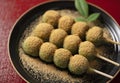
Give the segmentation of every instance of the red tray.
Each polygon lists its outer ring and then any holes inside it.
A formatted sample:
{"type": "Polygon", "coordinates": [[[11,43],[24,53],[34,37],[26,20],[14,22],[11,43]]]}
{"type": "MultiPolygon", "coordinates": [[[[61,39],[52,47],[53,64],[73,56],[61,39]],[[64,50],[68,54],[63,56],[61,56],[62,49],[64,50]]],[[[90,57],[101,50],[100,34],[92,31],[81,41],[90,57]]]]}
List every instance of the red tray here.
{"type": "MultiPolygon", "coordinates": [[[[13,25],[20,15],[33,6],[42,2],[47,1],[45,0],[0,0],[0,83],[25,83],[25,81],[20,78],[11,65],[8,55],[7,48],[7,42],[9,41],[7,41],[9,34],[10,31],[13,25]]],[[[120,24],[120,8],[119,3],[120,5],[120,0],[86,0],[89,2],[95,4],[99,6],[105,10],[112,15],[119,24],[120,24]]],[[[110,83],[116,83],[120,82],[120,74],[110,83]]]]}

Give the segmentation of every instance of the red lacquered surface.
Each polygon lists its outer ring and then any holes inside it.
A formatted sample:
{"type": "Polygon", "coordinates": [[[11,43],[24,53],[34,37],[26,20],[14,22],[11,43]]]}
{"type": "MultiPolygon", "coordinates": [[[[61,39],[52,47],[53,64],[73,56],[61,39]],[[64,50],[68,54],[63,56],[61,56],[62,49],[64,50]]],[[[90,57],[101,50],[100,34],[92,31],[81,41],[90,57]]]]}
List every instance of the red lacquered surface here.
{"type": "MultiPolygon", "coordinates": [[[[8,55],[7,48],[8,36],[13,25],[20,15],[24,13],[27,10],[35,5],[45,1],[47,0],[0,0],[0,83],[25,83],[25,81],[20,78],[13,68],[10,62],[8,55]]],[[[116,20],[120,25],[120,8],[119,3],[120,5],[120,0],[87,0],[87,1],[97,5],[104,9],[112,15],[116,20]]],[[[111,82],[114,83],[119,83],[120,81],[120,74],[111,82]]]]}

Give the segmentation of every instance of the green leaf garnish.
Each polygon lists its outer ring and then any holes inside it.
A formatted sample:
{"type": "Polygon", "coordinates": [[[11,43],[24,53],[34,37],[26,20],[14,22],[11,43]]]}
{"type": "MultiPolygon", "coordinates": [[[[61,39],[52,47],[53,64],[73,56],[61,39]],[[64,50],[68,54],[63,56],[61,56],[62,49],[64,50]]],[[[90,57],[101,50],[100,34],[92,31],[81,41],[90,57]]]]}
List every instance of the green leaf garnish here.
{"type": "Polygon", "coordinates": [[[95,21],[100,15],[100,13],[94,13],[90,15],[87,19],[88,22],[95,21]]]}
{"type": "Polygon", "coordinates": [[[77,22],[82,21],[86,22],[87,20],[83,17],[78,17],[74,20],[77,22]]]}
{"type": "Polygon", "coordinates": [[[89,14],[89,10],[88,12],[89,8],[88,10],[88,5],[86,1],[87,0],[75,0],[75,6],[77,10],[81,15],[83,17],[79,17],[75,19],[76,23],[78,21],[91,22],[96,20],[100,15],[99,13],[94,13],[90,15],[89,14]]]}
{"type": "Polygon", "coordinates": [[[88,5],[86,1],[84,0],[75,0],[75,6],[78,11],[82,16],[87,17],[88,17],[88,5]]]}

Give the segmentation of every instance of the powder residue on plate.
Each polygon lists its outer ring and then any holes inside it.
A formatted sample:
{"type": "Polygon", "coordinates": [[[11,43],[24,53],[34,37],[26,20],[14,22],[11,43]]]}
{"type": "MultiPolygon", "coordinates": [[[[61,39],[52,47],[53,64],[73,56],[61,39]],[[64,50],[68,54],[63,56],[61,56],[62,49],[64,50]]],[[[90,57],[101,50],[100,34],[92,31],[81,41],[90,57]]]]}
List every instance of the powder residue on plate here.
{"type": "MultiPolygon", "coordinates": [[[[40,15],[40,17],[30,24],[30,25],[25,31],[23,34],[23,35],[20,40],[19,45],[19,54],[20,60],[22,64],[23,68],[25,68],[26,72],[29,73],[30,76],[33,76],[33,78],[40,81],[40,83],[49,83],[47,82],[52,83],[92,83],[97,80],[97,81],[101,80],[97,74],[97,78],[98,77],[96,80],[96,74],[92,75],[89,75],[85,74],[81,76],[75,76],[69,73],[68,69],[64,70],[61,70],[55,67],[54,64],[48,64],[44,62],[43,62],[38,58],[34,58],[24,53],[23,49],[22,48],[22,43],[26,37],[30,36],[32,31],[38,24],[42,22],[41,19],[42,18],[40,15]]],[[[79,13],[73,10],[69,10],[65,9],[66,10],[57,10],[60,12],[61,16],[68,15],[73,16],[71,17],[75,18],[79,16],[79,13]]],[[[110,51],[108,49],[107,51],[106,49],[105,54],[104,54],[102,50],[102,53],[105,55],[106,55],[106,57],[109,57],[108,53],[107,55],[106,53],[110,51]]],[[[99,69],[103,66],[99,65],[101,66],[98,66],[98,70],[99,69]]],[[[108,34],[110,34],[106,31],[108,30],[103,30],[108,34]]],[[[97,48],[99,52],[99,49],[101,49],[102,47],[100,48],[97,48]]],[[[104,46],[103,49],[104,48],[105,48],[104,46]]],[[[108,35],[107,36],[108,38],[108,35]]],[[[96,67],[96,64],[95,65],[96,67]]]]}

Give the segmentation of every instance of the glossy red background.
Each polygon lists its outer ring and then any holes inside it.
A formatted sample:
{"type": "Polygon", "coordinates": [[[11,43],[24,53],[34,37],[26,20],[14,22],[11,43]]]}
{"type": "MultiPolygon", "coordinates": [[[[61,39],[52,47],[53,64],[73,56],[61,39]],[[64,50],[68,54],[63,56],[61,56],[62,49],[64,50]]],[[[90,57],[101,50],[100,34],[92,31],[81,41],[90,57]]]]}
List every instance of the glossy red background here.
{"type": "MultiPolygon", "coordinates": [[[[22,80],[15,71],[11,65],[8,55],[7,48],[8,36],[13,25],[19,16],[25,12],[25,11],[33,6],[42,2],[47,1],[45,0],[0,0],[0,83],[24,83],[26,82],[22,80]]],[[[104,9],[112,15],[120,25],[120,0],[87,0],[87,1],[97,5],[104,9]]],[[[120,81],[120,74],[111,82],[114,83],[119,83],[120,81]]]]}

